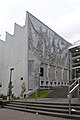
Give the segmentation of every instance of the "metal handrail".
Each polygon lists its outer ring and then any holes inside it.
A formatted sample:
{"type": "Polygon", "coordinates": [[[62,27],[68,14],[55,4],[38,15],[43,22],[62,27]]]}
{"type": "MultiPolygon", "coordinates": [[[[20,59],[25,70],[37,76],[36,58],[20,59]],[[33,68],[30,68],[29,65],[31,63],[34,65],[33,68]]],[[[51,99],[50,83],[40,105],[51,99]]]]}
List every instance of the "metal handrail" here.
{"type": "Polygon", "coordinates": [[[69,86],[69,96],[68,94],[69,100],[69,114],[71,114],[71,101],[72,95],[77,88],[78,90],[78,102],[79,100],[79,82],[80,78],[79,77],[76,81],[69,86]]]}
{"type": "Polygon", "coordinates": [[[25,108],[26,110],[26,106],[27,98],[28,96],[36,91],[36,101],[37,99],[37,89],[39,88],[35,87],[34,89],[28,92],[27,93],[25,99],[25,108]]]}
{"type": "Polygon", "coordinates": [[[75,86],[76,82],[78,82],[78,78],[76,81],[72,83],[69,87],[69,90],[74,84],[75,86]]]}
{"type": "Polygon", "coordinates": [[[27,97],[31,94],[37,90],[37,87],[32,90],[28,92],[27,93],[26,95],[27,97]]]}
{"type": "Polygon", "coordinates": [[[79,85],[78,83],[74,88],[69,91],[69,94],[71,94],[76,90],[79,85]]]}

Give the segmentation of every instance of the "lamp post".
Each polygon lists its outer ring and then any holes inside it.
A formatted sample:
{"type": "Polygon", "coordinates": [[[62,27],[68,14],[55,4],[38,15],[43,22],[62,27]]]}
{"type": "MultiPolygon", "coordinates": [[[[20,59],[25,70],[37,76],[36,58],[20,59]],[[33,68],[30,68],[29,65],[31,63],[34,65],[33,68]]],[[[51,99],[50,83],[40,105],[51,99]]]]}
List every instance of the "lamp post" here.
{"type": "Polygon", "coordinates": [[[12,86],[11,78],[12,80],[12,72],[14,69],[15,68],[11,68],[10,71],[10,76],[9,87],[9,101],[10,99],[12,86]]]}
{"type": "Polygon", "coordinates": [[[12,76],[12,72],[14,69],[15,68],[11,68],[10,71],[10,81],[11,83],[12,76]]]}

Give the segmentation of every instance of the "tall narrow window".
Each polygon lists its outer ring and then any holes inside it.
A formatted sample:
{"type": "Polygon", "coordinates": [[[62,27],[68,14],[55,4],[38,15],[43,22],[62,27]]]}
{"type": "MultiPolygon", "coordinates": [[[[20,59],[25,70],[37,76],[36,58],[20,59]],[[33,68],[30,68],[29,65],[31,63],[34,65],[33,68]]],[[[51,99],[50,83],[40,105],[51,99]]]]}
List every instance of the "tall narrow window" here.
{"type": "Polygon", "coordinates": [[[2,84],[0,82],[0,87],[2,87],[2,84]]]}
{"type": "Polygon", "coordinates": [[[42,67],[40,67],[40,76],[43,77],[44,73],[44,68],[42,67]]]}

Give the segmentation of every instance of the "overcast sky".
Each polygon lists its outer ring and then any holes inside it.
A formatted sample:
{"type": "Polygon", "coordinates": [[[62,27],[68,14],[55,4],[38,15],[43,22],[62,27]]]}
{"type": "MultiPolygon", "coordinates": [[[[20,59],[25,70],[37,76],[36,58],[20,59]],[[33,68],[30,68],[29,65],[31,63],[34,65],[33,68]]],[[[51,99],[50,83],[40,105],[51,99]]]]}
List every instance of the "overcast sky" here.
{"type": "Polygon", "coordinates": [[[73,43],[78,40],[80,40],[80,0],[0,0],[0,36],[1,34],[0,39],[6,40],[5,39],[5,33],[6,31],[13,35],[14,31],[14,24],[15,22],[22,26],[26,23],[25,22],[26,11],[30,12],[32,14],[39,19],[56,32],[65,39],[70,42],[73,43]]]}

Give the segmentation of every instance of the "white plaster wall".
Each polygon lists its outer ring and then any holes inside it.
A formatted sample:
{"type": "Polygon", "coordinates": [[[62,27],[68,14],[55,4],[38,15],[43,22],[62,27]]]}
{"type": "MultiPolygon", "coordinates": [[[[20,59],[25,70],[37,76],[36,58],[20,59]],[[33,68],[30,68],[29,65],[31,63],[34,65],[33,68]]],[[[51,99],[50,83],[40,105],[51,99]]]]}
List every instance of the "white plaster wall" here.
{"type": "Polygon", "coordinates": [[[5,42],[1,40],[0,41],[0,84],[2,84],[2,87],[0,87],[0,94],[2,94],[3,90],[3,72],[4,60],[4,50],[5,42]]]}
{"type": "Polygon", "coordinates": [[[26,92],[28,89],[28,76],[27,78],[28,70],[28,60],[27,62],[28,52],[27,46],[28,44],[28,40],[27,35],[28,37],[27,29],[28,25],[27,22],[28,24],[27,19],[27,13],[26,16],[26,22],[24,27],[18,26],[20,25],[15,24],[14,29],[14,35],[11,36],[9,33],[6,33],[6,39],[4,53],[5,56],[4,57],[5,64],[4,65],[4,73],[3,71],[4,75],[3,74],[4,78],[3,77],[4,82],[3,84],[4,84],[3,92],[6,96],[7,94],[8,89],[8,85],[10,78],[10,69],[13,68],[14,68],[14,71],[12,71],[12,78],[14,89],[13,87],[13,92],[15,96],[20,96],[21,88],[22,83],[25,82],[26,84],[26,92]],[[23,80],[21,80],[21,77],[23,77],[23,80]]]}

